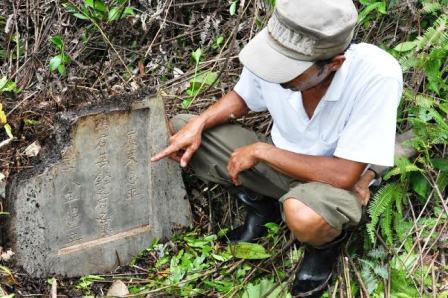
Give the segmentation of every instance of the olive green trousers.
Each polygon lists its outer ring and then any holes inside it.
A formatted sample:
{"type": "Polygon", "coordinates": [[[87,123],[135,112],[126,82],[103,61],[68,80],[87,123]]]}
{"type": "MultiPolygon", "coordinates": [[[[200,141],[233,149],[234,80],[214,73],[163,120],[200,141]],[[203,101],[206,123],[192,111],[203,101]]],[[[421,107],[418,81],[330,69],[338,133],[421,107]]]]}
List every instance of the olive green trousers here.
{"type": "MultiPolygon", "coordinates": [[[[317,213],[330,225],[339,230],[357,225],[361,219],[362,207],[355,194],[346,190],[337,188],[325,183],[315,182],[304,182],[298,181],[277,171],[265,163],[259,163],[253,168],[239,173],[239,180],[243,186],[265,196],[278,199],[281,203],[287,199],[295,199],[301,201],[317,213]]],[[[194,154],[189,164],[197,177],[204,181],[217,183],[226,186],[231,186],[232,182],[227,170],[227,166],[230,155],[236,149],[257,142],[263,142],[272,143],[270,139],[235,124],[224,124],[205,131],[202,136],[201,146],[194,154]]],[[[195,115],[185,114],[178,114],[170,122],[175,131],[180,130],[195,115]]]]}

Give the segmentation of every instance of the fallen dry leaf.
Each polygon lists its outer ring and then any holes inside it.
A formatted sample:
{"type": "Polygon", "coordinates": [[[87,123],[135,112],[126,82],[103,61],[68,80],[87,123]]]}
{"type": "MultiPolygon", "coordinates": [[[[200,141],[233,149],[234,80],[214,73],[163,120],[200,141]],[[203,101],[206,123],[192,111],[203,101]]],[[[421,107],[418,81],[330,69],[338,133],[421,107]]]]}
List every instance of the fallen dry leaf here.
{"type": "Polygon", "coordinates": [[[25,149],[25,155],[29,157],[32,157],[37,156],[41,149],[41,147],[38,141],[36,141],[31,144],[25,149]]]}
{"type": "Polygon", "coordinates": [[[8,251],[3,251],[1,247],[0,248],[0,252],[1,252],[0,256],[0,260],[5,261],[9,261],[14,254],[14,252],[10,249],[6,250],[8,251]]]}
{"type": "Polygon", "coordinates": [[[129,291],[126,285],[120,280],[115,280],[117,281],[114,281],[111,287],[108,291],[107,294],[107,296],[118,297],[123,297],[129,294],[129,291]]]}

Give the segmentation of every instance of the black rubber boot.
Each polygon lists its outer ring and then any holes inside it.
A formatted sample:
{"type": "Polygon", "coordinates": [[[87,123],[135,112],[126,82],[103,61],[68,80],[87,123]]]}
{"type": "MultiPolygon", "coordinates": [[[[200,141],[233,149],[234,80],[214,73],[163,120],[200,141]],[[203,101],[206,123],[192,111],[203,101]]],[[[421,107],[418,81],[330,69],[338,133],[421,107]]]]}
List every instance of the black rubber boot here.
{"type": "Polygon", "coordinates": [[[291,293],[293,296],[300,297],[309,297],[316,298],[320,297],[326,289],[330,280],[331,280],[334,268],[337,263],[338,258],[341,252],[342,245],[346,242],[347,236],[347,232],[343,231],[341,235],[331,242],[319,247],[305,246],[305,253],[301,264],[296,273],[295,279],[292,286],[291,293]]]}
{"type": "Polygon", "coordinates": [[[278,201],[274,199],[260,195],[246,188],[239,186],[229,188],[228,190],[230,194],[241,202],[246,205],[247,214],[243,225],[236,228],[228,232],[222,239],[227,242],[253,242],[257,238],[264,236],[268,229],[263,225],[269,222],[273,222],[277,223],[281,221],[280,207],[278,201]]]}

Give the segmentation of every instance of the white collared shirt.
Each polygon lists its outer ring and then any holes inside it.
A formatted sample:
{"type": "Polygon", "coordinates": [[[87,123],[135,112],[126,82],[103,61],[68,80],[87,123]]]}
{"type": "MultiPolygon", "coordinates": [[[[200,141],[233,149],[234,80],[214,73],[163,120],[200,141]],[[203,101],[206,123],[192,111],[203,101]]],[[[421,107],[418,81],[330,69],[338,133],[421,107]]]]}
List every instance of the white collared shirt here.
{"type": "Polygon", "coordinates": [[[269,111],[273,120],[271,136],[275,146],[290,151],[303,154],[319,156],[334,156],[360,162],[385,166],[392,166],[394,162],[394,151],[397,109],[401,97],[403,85],[402,72],[398,62],[388,53],[373,45],[363,43],[351,45],[345,54],[346,60],[336,73],[326,93],[317,106],[310,120],[303,106],[301,93],[282,88],[279,84],[267,82],[251,73],[248,69],[244,68],[240,78],[234,89],[243,99],[252,111],[269,111]]]}

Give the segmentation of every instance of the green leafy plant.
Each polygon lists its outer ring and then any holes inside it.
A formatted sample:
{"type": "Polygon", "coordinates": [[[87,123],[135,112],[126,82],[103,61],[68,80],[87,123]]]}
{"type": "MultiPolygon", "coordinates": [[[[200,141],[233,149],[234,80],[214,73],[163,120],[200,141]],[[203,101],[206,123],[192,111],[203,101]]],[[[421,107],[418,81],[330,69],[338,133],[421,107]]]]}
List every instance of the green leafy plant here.
{"type": "Polygon", "coordinates": [[[88,275],[81,277],[79,283],[75,287],[83,291],[84,293],[89,294],[90,294],[90,288],[94,282],[101,281],[105,280],[104,279],[103,277],[96,275],[88,275]]]}
{"type": "Polygon", "coordinates": [[[83,2],[78,6],[71,3],[65,3],[64,6],[68,12],[72,13],[76,17],[83,20],[88,20],[98,22],[105,21],[110,23],[111,22],[119,20],[135,14],[133,6],[127,6],[128,0],[120,0],[110,1],[107,3],[101,0],[83,0],[83,2]]]}
{"type": "Polygon", "coordinates": [[[407,275],[407,272],[412,268],[416,261],[416,257],[414,256],[407,258],[403,256],[394,256],[390,261],[388,255],[383,246],[380,246],[370,250],[365,258],[361,258],[358,260],[361,265],[361,270],[360,274],[363,280],[368,293],[374,297],[380,297],[384,292],[384,281],[390,280],[391,286],[391,297],[397,297],[410,298],[419,296],[415,285],[407,275]]]}
{"type": "Polygon", "coordinates": [[[17,86],[15,82],[10,80],[5,76],[3,76],[0,80],[0,93],[5,93],[3,92],[10,93],[14,93],[16,94],[21,92],[21,91],[17,86]]]}
{"type": "Polygon", "coordinates": [[[41,121],[30,119],[24,119],[24,125],[27,126],[34,126],[39,124],[40,122],[41,121]]]}
{"type": "Polygon", "coordinates": [[[207,88],[217,83],[218,79],[218,73],[210,71],[198,72],[198,67],[203,55],[202,49],[198,48],[193,52],[191,56],[195,64],[195,72],[193,77],[189,83],[189,87],[186,91],[188,97],[182,101],[181,105],[183,109],[188,109],[199,93],[203,91],[207,88]]]}
{"type": "Polygon", "coordinates": [[[220,48],[224,42],[224,36],[221,35],[217,37],[214,41],[212,45],[212,48],[215,49],[215,50],[220,48]]]}
{"type": "Polygon", "coordinates": [[[445,0],[445,4],[443,1],[426,0],[422,0],[424,1],[421,1],[422,8],[420,10],[422,13],[427,14],[436,14],[440,12],[448,3],[445,0]]]}
{"type": "Polygon", "coordinates": [[[237,258],[246,259],[262,259],[269,258],[270,256],[262,245],[255,243],[239,242],[239,243],[232,245],[229,246],[231,254],[237,258]]]}
{"type": "Polygon", "coordinates": [[[368,253],[366,258],[358,259],[361,264],[361,275],[369,294],[371,294],[378,289],[382,279],[388,279],[389,275],[387,267],[384,263],[387,256],[386,252],[382,246],[373,249],[368,253]]]}
{"type": "Polygon", "coordinates": [[[358,22],[362,24],[368,25],[369,24],[372,17],[372,14],[376,13],[376,17],[380,14],[384,14],[383,15],[387,14],[387,11],[386,4],[385,0],[378,1],[376,0],[359,0],[359,2],[364,6],[361,10],[358,15],[358,22]]]}
{"type": "MultiPolygon", "coordinates": [[[[201,235],[198,230],[194,230],[175,235],[168,243],[160,243],[156,240],[132,262],[138,262],[138,260],[150,258],[153,262],[148,273],[147,283],[143,285],[133,285],[129,287],[131,293],[141,295],[148,293],[154,293],[160,289],[167,294],[185,296],[201,296],[205,295],[220,296],[233,295],[245,289],[243,282],[253,267],[245,262],[265,259],[271,256],[263,245],[255,243],[241,243],[225,247],[221,246],[217,241],[217,235],[213,234],[207,235],[201,235]]],[[[278,288],[272,278],[264,282],[262,278],[253,281],[252,285],[247,288],[249,294],[256,292],[261,282],[263,291],[272,290],[273,295],[282,292],[288,292],[284,284],[278,288]]],[[[279,233],[273,223],[270,227],[274,234],[279,233]]],[[[278,274],[283,276],[282,270],[278,269],[278,274]]],[[[90,283],[85,287],[91,287],[90,283]]]]}
{"type": "Polygon", "coordinates": [[[129,78],[133,76],[132,72],[129,68],[128,64],[123,60],[115,47],[111,42],[102,27],[100,22],[106,22],[110,23],[134,14],[134,8],[130,6],[127,6],[129,0],[113,0],[106,2],[102,0],[83,0],[80,4],[76,4],[71,0],[66,0],[69,2],[63,4],[66,10],[78,18],[84,20],[88,20],[91,24],[85,28],[82,37],[83,42],[87,44],[91,32],[99,32],[101,35],[105,43],[117,54],[118,58],[126,71],[125,77],[129,78]]]}
{"type": "MultiPolygon", "coordinates": [[[[376,237],[374,233],[378,223],[381,234],[391,246],[396,235],[409,249],[408,239],[400,239],[403,235],[407,235],[412,226],[410,221],[405,219],[403,215],[403,207],[409,199],[419,199],[423,204],[427,200],[429,193],[435,182],[439,187],[439,191],[443,193],[448,185],[447,169],[444,164],[445,158],[434,156],[434,148],[448,143],[448,125],[446,120],[448,116],[448,103],[446,99],[448,92],[448,86],[445,79],[448,74],[446,63],[448,55],[448,16],[445,12],[439,15],[431,16],[435,21],[421,35],[397,44],[390,52],[397,57],[405,72],[412,70],[423,74],[422,78],[426,80],[425,88],[417,92],[405,88],[401,108],[402,120],[412,126],[415,136],[406,146],[410,146],[417,150],[418,156],[414,162],[402,157],[396,161],[396,166],[387,173],[384,178],[390,182],[381,188],[374,197],[369,208],[369,214],[372,220],[367,226],[369,237],[373,242],[376,237]],[[434,171],[440,171],[432,183],[431,181],[434,171]]],[[[421,12],[431,14],[443,10],[443,1],[423,1],[421,12]]]]}
{"type": "Polygon", "coordinates": [[[234,16],[236,13],[238,6],[238,0],[237,0],[230,2],[229,12],[231,16],[234,16]]]}
{"type": "Polygon", "coordinates": [[[15,280],[14,274],[12,270],[6,266],[2,265],[0,265],[0,276],[3,284],[3,282],[4,282],[12,284],[16,283],[16,278],[15,280]]]}
{"type": "MultiPolygon", "coordinates": [[[[415,283],[413,281],[408,275],[408,273],[413,267],[418,260],[416,255],[407,256],[401,255],[390,257],[382,245],[369,251],[366,257],[358,260],[361,265],[361,270],[360,274],[363,280],[369,295],[373,297],[380,297],[384,294],[385,288],[384,281],[389,281],[390,285],[390,297],[401,297],[406,298],[421,297],[415,283]]],[[[424,271],[426,268],[421,268],[420,272],[424,271]]]]}
{"type": "Polygon", "coordinates": [[[424,70],[428,81],[428,88],[440,96],[446,96],[448,89],[444,74],[446,74],[448,70],[444,64],[448,55],[448,14],[443,14],[438,17],[433,26],[427,28],[423,35],[419,36],[414,41],[407,41],[399,44],[393,49],[397,52],[401,53],[400,62],[405,71],[411,67],[424,70]]]}
{"type": "Polygon", "coordinates": [[[241,298],[256,298],[261,297],[272,298],[276,298],[280,297],[284,298],[288,298],[292,297],[289,291],[287,283],[277,284],[273,279],[267,278],[262,278],[261,280],[255,281],[250,282],[244,290],[241,298]]]}
{"type": "Polygon", "coordinates": [[[25,52],[25,42],[20,39],[20,35],[18,34],[11,34],[9,38],[9,43],[10,43],[8,55],[6,50],[0,48],[0,60],[4,60],[10,57],[11,59],[15,60],[20,58],[24,56],[25,52]]]}
{"type": "Polygon", "coordinates": [[[368,210],[371,220],[367,225],[367,231],[373,244],[376,240],[375,232],[376,226],[380,220],[382,217],[381,226],[383,234],[387,236],[388,243],[392,243],[392,230],[391,226],[393,214],[401,214],[401,208],[397,210],[392,208],[393,204],[400,206],[406,194],[401,184],[395,183],[390,183],[381,188],[375,195],[372,202],[369,207],[368,210]]]}
{"type": "Polygon", "coordinates": [[[11,139],[14,137],[12,133],[12,131],[11,127],[9,123],[7,123],[7,118],[5,113],[3,110],[3,106],[0,102],[0,125],[2,125],[8,137],[11,139]]]}
{"type": "Polygon", "coordinates": [[[448,183],[448,162],[444,148],[448,142],[448,103],[446,99],[448,95],[448,86],[446,82],[448,71],[446,64],[448,56],[448,19],[445,1],[433,1],[421,1],[420,13],[426,14],[421,35],[411,35],[409,39],[395,45],[389,52],[398,59],[406,76],[413,76],[407,81],[412,83],[405,89],[399,111],[399,126],[413,129],[414,137],[403,146],[414,148],[417,153],[416,159],[400,158],[396,160],[396,166],[387,172],[384,178],[386,183],[374,195],[368,208],[370,220],[366,227],[369,245],[375,245],[379,240],[388,247],[388,254],[377,253],[379,248],[374,248],[375,253],[360,258],[362,279],[371,297],[380,297],[384,292],[389,292],[390,297],[425,297],[421,287],[434,287],[425,262],[416,263],[422,255],[431,256],[435,251],[423,246],[424,254],[416,247],[424,238],[426,242],[437,241],[442,224],[447,221],[442,206],[448,183]]]}
{"type": "Polygon", "coordinates": [[[271,6],[273,8],[274,8],[276,4],[276,0],[264,0],[264,2],[271,6]]]}
{"type": "Polygon", "coordinates": [[[52,57],[49,62],[49,67],[51,71],[55,71],[56,70],[58,71],[60,75],[66,75],[67,71],[67,67],[70,62],[71,62],[71,58],[65,53],[64,48],[65,46],[62,37],[58,35],[51,37],[50,41],[59,53],[57,55],[52,57]]]}
{"type": "MultiPolygon", "coordinates": [[[[0,94],[3,93],[11,93],[16,94],[22,91],[17,87],[17,86],[15,82],[10,80],[5,76],[0,79],[0,94]]],[[[14,137],[12,133],[12,130],[10,124],[8,123],[6,113],[4,112],[2,103],[0,103],[0,124],[4,129],[8,137],[11,139],[14,137]]]]}

